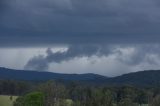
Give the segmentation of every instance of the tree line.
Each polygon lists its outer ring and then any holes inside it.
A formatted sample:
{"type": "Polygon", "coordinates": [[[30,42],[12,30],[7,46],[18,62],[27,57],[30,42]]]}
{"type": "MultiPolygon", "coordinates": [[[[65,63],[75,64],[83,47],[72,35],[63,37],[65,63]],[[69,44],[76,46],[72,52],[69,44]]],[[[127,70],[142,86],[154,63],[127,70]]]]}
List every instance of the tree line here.
{"type": "Polygon", "coordinates": [[[146,104],[148,106],[160,106],[160,87],[138,87],[126,85],[127,86],[95,86],[79,84],[75,82],[74,83],[66,84],[61,83],[53,81],[50,81],[38,83],[28,82],[22,81],[4,80],[0,80],[0,94],[3,95],[15,95],[19,96],[17,100],[14,102],[14,106],[142,106],[146,104]]]}
{"type": "Polygon", "coordinates": [[[32,85],[34,85],[25,81],[21,81],[9,80],[0,80],[0,95],[21,95],[27,92],[33,88],[32,85]]]}

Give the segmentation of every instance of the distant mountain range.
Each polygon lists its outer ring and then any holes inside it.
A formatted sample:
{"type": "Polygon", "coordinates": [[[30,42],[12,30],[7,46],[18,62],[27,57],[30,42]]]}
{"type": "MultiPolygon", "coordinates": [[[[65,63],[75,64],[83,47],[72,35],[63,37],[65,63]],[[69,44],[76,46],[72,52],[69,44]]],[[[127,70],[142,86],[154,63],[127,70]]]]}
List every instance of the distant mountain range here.
{"type": "Polygon", "coordinates": [[[128,85],[145,86],[160,86],[160,70],[154,70],[142,71],[126,74],[120,76],[114,77],[107,77],[96,74],[89,73],[85,74],[65,74],[46,72],[31,71],[23,70],[16,70],[4,68],[0,68],[0,80],[7,80],[11,79],[14,80],[19,80],[36,81],[41,81],[52,80],[69,81],[77,81],[85,83],[106,84],[104,85],[128,85]]]}
{"type": "Polygon", "coordinates": [[[106,80],[107,77],[95,74],[90,73],[84,74],[63,74],[57,73],[47,72],[33,71],[21,70],[17,70],[4,68],[0,68],[0,79],[8,79],[23,80],[36,80],[34,81],[38,80],[36,81],[51,80],[60,80],[75,81],[85,81],[100,80],[106,80]]]}

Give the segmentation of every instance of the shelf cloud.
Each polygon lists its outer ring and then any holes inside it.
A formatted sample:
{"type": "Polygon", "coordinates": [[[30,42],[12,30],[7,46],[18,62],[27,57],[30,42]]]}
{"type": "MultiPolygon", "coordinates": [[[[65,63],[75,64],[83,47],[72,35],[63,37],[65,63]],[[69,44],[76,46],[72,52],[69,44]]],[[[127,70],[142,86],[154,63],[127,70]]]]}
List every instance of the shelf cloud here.
{"type": "Polygon", "coordinates": [[[73,46],[69,46],[67,50],[62,52],[60,51],[59,51],[55,53],[52,52],[51,48],[48,48],[46,51],[47,56],[46,54],[46,56],[42,55],[35,56],[29,60],[25,67],[25,69],[40,70],[48,70],[49,64],[54,63],[60,63],[64,61],[74,60],[73,59],[75,58],[90,57],[95,55],[100,57],[103,56],[107,55],[110,51],[108,50],[109,48],[104,47],[106,46],[90,45],[85,46],[81,45],[73,45],[75,46],[71,45],[73,46]]]}
{"type": "Polygon", "coordinates": [[[148,45],[144,44],[146,45],[129,45],[131,46],[125,45],[114,45],[108,46],[86,45],[88,46],[81,45],[69,46],[67,50],[63,51],[61,51],[53,52],[51,48],[47,49],[45,54],[40,54],[33,57],[29,59],[29,60],[25,66],[25,69],[30,70],[48,71],[49,70],[60,70],[64,72],[67,70],[72,73],[74,72],[79,73],[81,73],[81,71],[91,72],[108,75],[111,76],[119,75],[123,73],[127,73],[129,72],[147,69],[158,69],[158,68],[160,64],[159,57],[160,59],[159,51],[158,47],[159,49],[160,45],[148,45]],[[84,67],[83,64],[87,64],[84,67]],[[75,65],[76,67],[73,66],[75,65]]]}
{"type": "Polygon", "coordinates": [[[158,43],[160,38],[160,29],[159,31],[160,23],[159,19],[160,17],[160,4],[158,0],[136,0],[132,1],[128,0],[92,0],[2,0],[0,3],[1,6],[0,11],[0,43],[1,47],[8,46],[36,46],[60,44],[85,44],[92,43],[97,44],[128,43],[158,43]]]}
{"type": "MultiPolygon", "coordinates": [[[[59,70],[63,71],[67,68],[72,71],[71,64],[80,64],[84,63],[87,65],[77,67],[78,72],[85,70],[103,70],[94,73],[106,74],[105,69],[112,70],[115,75],[121,73],[127,73],[123,70],[137,70],[159,68],[160,62],[158,61],[159,57],[160,33],[160,2],[156,0],[90,0],[0,0],[0,51],[3,48],[14,48],[18,50],[20,48],[30,48],[31,53],[26,60],[26,58],[20,62],[22,68],[22,62],[25,69],[38,70],[59,70]],[[49,48],[43,53],[39,53],[32,55],[32,48],[49,48]],[[67,50],[54,52],[54,47],[61,47],[67,47],[67,50]],[[116,67],[113,65],[116,64],[116,67]]],[[[0,58],[4,58],[5,52],[0,58]]],[[[10,56],[15,57],[10,52],[10,56]]],[[[15,67],[18,67],[18,63],[16,63],[15,67]]],[[[6,66],[14,66],[9,64],[6,66]]]]}

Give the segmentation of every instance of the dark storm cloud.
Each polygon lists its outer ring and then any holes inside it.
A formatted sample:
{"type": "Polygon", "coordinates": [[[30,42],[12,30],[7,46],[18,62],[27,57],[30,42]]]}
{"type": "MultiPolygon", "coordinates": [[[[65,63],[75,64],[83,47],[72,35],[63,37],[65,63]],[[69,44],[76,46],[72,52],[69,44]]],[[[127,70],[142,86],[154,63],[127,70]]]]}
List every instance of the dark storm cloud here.
{"type": "Polygon", "coordinates": [[[42,71],[49,69],[48,68],[50,63],[60,63],[64,61],[68,61],[73,59],[75,58],[86,57],[90,57],[95,55],[98,56],[106,56],[112,51],[108,50],[111,48],[105,46],[91,45],[83,46],[85,45],[73,45],[75,46],[71,45],[73,46],[69,46],[67,51],[61,52],[59,51],[55,53],[54,54],[50,48],[49,47],[46,51],[46,55],[47,53],[46,57],[45,55],[41,55],[35,56],[29,60],[27,64],[25,65],[25,69],[43,70],[42,71]]]}
{"type": "Polygon", "coordinates": [[[159,29],[160,25],[160,12],[160,4],[158,0],[133,0],[135,1],[127,0],[6,0],[7,2],[3,0],[1,2],[2,7],[4,8],[0,10],[6,10],[0,16],[0,47],[9,46],[37,46],[57,44],[76,44],[94,43],[98,44],[115,43],[148,43],[159,42],[160,36],[159,37],[160,31],[159,29]]]}
{"type": "Polygon", "coordinates": [[[1,0],[0,3],[0,14],[3,15],[3,12],[4,14],[9,7],[8,3],[12,0],[1,0]]]}
{"type": "Polygon", "coordinates": [[[26,64],[24,68],[27,69],[33,69],[31,70],[35,69],[33,70],[39,70],[39,71],[43,70],[41,71],[48,70],[48,63],[47,59],[44,59],[46,58],[42,55],[38,55],[40,56],[36,56],[29,60],[27,64],[26,64]]]}
{"type": "MultiPolygon", "coordinates": [[[[81,57],[90,57],[95,55],[100,57],[103,56],[107,56],[111,54],[115,54],[117,60],[130,65],[136,65],[140,63],[146,59],[147,55],[154,54],[154,52],[159,53],[156,49],[152,49],[143,46],[139,48],[137,46],[134,51],[129,54],[125,54],[122,50],[118,50],[114,53],[112,51],[116,49],[111,50],[107,47],[101,45],[110,45],[115,44],[119,45],[124,44],[124,45],[135,44],[151,44],[160,42],[160,19],[160,2],[157,0],[2,0],[0,3],[0,47],[25,47],[41,46],[50,47],[55,44],[69,45],[68,51],[64,52],[60,52],[54,53],[49,48],[46,52],[47,56],[43,55],[39,55],[34,57],[27,63],[25,68],[30,69],[47,70],[51,62],[59,63],[81,57]],[[124,55],[129,55],[126,59],[124,55]]],[[[146,61],[152,61],[151,59],[146,61]]]]}
{"type": "MultiPolygon", "coordinates": [[[[126,65],[124,66],[128,66],[133,67],[139,65],[143,63],[147,63],[155,65],[155,64],[159,64],[155,58],[156,57],[157,59],[160,58],[160,49],[159,51],[160,45],[148,45],[144,44],[146,45],[118,45],[120,46],[114,45],[110,46],[90,45],[79,45],[69,46],[67,50],[62,52],[61,51],[55,52],[53,52],[51,48],[47,49],[46,51],[46,55],[39,55],[35,56],[29,60],[25,66],[25,69],[33,70],[37,70],[41,71],[48,70],[51,63],[56,63],[60,64],[65,61],[68,61],[73,60],[76,58],[88,57],[90,60],[93,56],[97,56],[97,58],[107,57],[105,58],[107,58],[111,56],[115,58],[110,59],[112,60],[111,61],[115,59],[115,61],[116,61],[126,65]]],[[[116,73],[124,73],[125,70],[120,70],[116,73]]],[[[113,64],[114,65],[117,63],[113,64]]],[[[96,64],[96,61],[95,62],[96,64]]]]}

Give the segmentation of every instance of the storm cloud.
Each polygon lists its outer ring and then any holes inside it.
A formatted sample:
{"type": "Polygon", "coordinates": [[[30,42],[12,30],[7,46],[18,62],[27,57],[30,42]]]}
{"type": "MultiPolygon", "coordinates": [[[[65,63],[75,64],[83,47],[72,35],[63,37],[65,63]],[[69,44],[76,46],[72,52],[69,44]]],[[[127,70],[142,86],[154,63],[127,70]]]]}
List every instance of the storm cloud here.
{"type": "Polygon", "coordinates": [[[90,57],[95,55],[100,57],[104,55],[104,56],[108,54],[109,54],[110,50],[109,52],[109,47],[96,45],[84,45],[86,46],[82,45],[74,45],[69,46],[67,50],[62,52],[63,51],[52,52],[51,48],[48,48],[46,51],[46,57],[45,55],[41,55],[35,56],[29,60],[27,64],[25,65],[25,69],[39,70],[42,71],[48,70],[48,68],[49,64],[54,63],[60,63],[64,61],[74,60],[73,59],[75,58],[90,57]]]}
{"type": "MultiPolygon", "coordinates": [[[[96,45],[89,45],[85,46],[83,45],[79,45],[69,46],[66,50],[62,51],[53,52],[51,48],[49,48],[46,50],[46,54],[41,54],[33,57],[29,60],[25,66],[25,69],[42,71],[49,70],[51,64],[63,64],[64,62],[68,62],[72,61],[76,59],[87,58],[89,63],[87,64],[92,64],[92,67],[96,66],[98,62],[96,61],[99,60],[99,62],[102,58],[102,61],[105,61],[101,67],[101,68],[97,69],[99,70],[103,69],[104,72],[103,73],[106,71],[105,75],[107,73],[108,69],[104,69],[104,65],[109,67],[108,63],[111,62],[114,68],[116,64],[116,67],[129,67],[131,68],[128,70],[121,68],[116,69],[116,74],[118,74],[125,73],[133,70],[130,69],[135,69],[134,71],[136,71],[142,68],[132,68],[135,67],[143,67],[142,69],[144,69],[143,64],[144,65],[150,67],[156,65],[154,66],[158,66],[160,63],[160,61],[158,60],[160,57],[160,50],[159,52],[160,45],[148,45],[144,44],[146,45],[112,45],[108,46],[96,45]]],[[[112,69],[113,72],[113,74],[115,70],[112,69]]],[[[76,68],[80,68],[80,65],[79,67],[76,68]]]]}
{"type": "Polygon", "coordinates": [[[3,8],[0,9],[4,11],[0,16],[0,46],[36,46],[60,44],[92,44],[99,43],[103,44],[120,43],[158,43],[160,38],[160,29],[159,31],[160,23],[160,12],[160,2],[157,0],[133,0],[135,1],[127,0],[66,0],[6,0],[7,2],[2,0],[1,4],[3,8]]]}
{"type": "MultiPolygon", "coordinates": [[[[17,48],[15,49],[24,48],[22,49],[30,48],[31,54],[27,54],[27,60],[26,58],[21,62],[14,63],[20,66],[25,66],[25,69],[44,71],[42,70],[64,70],[68,67],[68,71],[74,69],[79,71],[76,72],[91,70],[95,70],[95,72],[93,73],[108,74],[106,71],[110,70],[111,75],[116,75],[130,71],[147,69],[160,68],[160,57],[159,53],[160,37],[160,2],[157,0],[0,0],[0,48],[17,48]],[[45,53],[39,53],[32,55],[32,48],[48,48],[45,53]],[[68,47],[63,51],[56,51],[52,50],[57,46],[68,47]],[[85,69],[81,68],[78,64],[82,65],[84,64],[85,69]],[[77,64],[77,68],[73,68],[72,66],[77,64]]],[[[5,52],[0,58],[4,59],[5,52]]],[[[13,55],[11,52],[9,56],[13,55]]],[[[10,63],[13,67],[14,64],[10,63]]],[[[16,50],[14,56],[17,53],[16,50]]],[[[7,62],[9,62],[8,58],[7,62]]]]}

